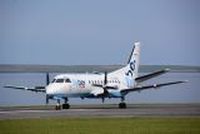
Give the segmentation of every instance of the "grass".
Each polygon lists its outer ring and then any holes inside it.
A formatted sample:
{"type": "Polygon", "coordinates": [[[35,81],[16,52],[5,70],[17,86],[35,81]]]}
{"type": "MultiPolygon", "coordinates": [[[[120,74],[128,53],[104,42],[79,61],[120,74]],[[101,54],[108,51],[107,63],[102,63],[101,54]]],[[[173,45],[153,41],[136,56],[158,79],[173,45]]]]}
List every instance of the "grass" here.
{"type": "Polygon", "coordinates": [[[39,119],[28,119],[6,120],[0,120],[0,134],[62,134],[118,134],[173,134],[200,134],[200,117],[184,117],[182,118],[178,117],[174,118],[170,117],[134,117],[130,118],[126,118],[61,118],[39,119]]]}

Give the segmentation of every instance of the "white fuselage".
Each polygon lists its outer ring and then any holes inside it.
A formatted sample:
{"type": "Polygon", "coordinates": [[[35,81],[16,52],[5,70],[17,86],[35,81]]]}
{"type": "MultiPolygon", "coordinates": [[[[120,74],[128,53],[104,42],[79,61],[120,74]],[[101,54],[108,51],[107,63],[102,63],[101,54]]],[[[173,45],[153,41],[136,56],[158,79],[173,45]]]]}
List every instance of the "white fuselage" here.
{"type": "MultiPolygon", "coordinates": [[[[66,74],[58,75],[54,78],[53,82],[49,84],[46,88],[46,92],[48,95],[52,95],[54,97],[73,97],[90,98],[94,97],[95,99],[95,96],[90,96],[91,93],[95,94],[95,92],[103,92],[102,88],[93,86],[93,84],[103,85],[104,81],[104,75],[102,74],[89,74],[85,73],[87,74],[66,74]]],[[[112,97],[122,97],[120,96],[122,95],[118,94],[120,89],[124,89],[128,88],[127,84],[131,82],[128,82],[124,79],[119,78],[115,76],[112,76],[108,74],[108,81],[107,85],[109,86],[116,87],[116,89],[110,89],[110,92],[113,92],[113,96],[109,96],[112,97]],[[116,95],[115,93],[116,91],[116,95]]]]}

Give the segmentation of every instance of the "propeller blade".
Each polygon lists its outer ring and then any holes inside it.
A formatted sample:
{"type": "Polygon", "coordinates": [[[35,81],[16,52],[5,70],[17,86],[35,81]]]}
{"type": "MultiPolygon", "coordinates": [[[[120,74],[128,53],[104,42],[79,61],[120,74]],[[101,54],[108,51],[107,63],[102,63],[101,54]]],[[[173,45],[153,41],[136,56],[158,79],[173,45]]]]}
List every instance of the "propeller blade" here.
{"type": "Polygon", "coordinates": [[[49,85],[50,81],[49,77],[49,73],[46,73],[46,85],[49,85]]]}
{"type": "Polygon", "coordinates": [[[46,104],[50,103],[49,102],[49,97],[50,96],[46,95],[46,104]]]}
{"type": "Polygon", "coordinates": [[[107,85],[107,72],[105,72],[104,81],[104,86],[107,85]]]}
{"type": "MultiPolygon", "coordinates": [[[[104,85],[103,84],[104,95],[107,95],[108,94],[107,85],[108,82],[107,77],[107,72],[105,72],[104,85]]],[[[104,102],[104,99],[103,100],[104,102]]]]}
{"type": "MultiPolygon", "coordinates": [[[[46,85],[49,85],[50,81],[49,74],[47,71],[46,76],[46,85]]],[[[46,104],[49,104],[49,96],[50,95],[46,94],[46,104]]]]}

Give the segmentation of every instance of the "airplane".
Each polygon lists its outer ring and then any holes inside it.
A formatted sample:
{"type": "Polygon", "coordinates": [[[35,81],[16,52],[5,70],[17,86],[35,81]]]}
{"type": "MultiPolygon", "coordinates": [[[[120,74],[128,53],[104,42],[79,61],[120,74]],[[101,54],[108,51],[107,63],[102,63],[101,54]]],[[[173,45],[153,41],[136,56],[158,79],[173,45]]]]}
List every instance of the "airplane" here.
{"type": "Polygon", "coordinates": [[[102,99],[102,102],[104,102],[106,98],[120,98],[121,100],[118,106],[120,108],[128,108],[125,102],[125,98],[128,93],[137,91],[139,92],[143,90],[162,87],[177,84],[188,82],[184,80],[182,81],[175,81],[149,85],[142,85],[142,82],[166,73],[170,71],[167,67],[166,69],[160,70],[141,76],[138,75],[140,56],[140,42],[135,42],[128,60],[127,65],[121,68],[111,72],[107,73],[108,72],[100,73],[74,73],[62,74],[55,76],[51,83],[50,81],[48,72],[46,75],[46,86],[27,87],[23,86],[7,85],[3,88],[8,88],[24,90],[36,92],[41,92],[46,94],[46,104],[48,104],[50,100],[56,100],[57,102],[55,109],[57,110],[64,109],[69,109],[70,105],[68,102],[68,98],[73,98],[71,97],[77,98],[77,97],[82,99],[87,98],[91,99],[92,98],[102,99]],[[61,106],[61,100],[64,100],[64,102],[61,106]]]}

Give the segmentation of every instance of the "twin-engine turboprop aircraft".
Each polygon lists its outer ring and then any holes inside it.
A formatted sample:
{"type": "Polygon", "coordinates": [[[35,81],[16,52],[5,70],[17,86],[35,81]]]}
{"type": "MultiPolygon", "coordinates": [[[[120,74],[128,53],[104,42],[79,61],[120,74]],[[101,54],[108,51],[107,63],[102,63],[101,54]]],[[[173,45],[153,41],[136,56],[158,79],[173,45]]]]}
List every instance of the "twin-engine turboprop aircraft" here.
{"type": "Polygon", "coordinates": [[[57,101],[56,109],[68,109],[71,107],[68,103],[68,98],[73,97],[78,97],[83,99],[86,98],[101,98],[103,103],[106,98],[121,98],[121,102],[119,104],[119,108],[126,108],[126,104],[124,101],[127,94],[131,92],[144,90],[146,89],[157,88],[175,84],[184,83],[187,81],[176,81],[157,84],[147,85],[142,85],[142,81],[143,82],[157,76],[165,73],[169,71],[169,69],[160,70],[143,76],[138,76],[139,63],[140,51],[140,42],[135,42],[128,61],[127,65],[124,67],[115,71],[108,73],[107,72],[103,73],[99,73],[91,74],[87,73],[83,74],[62,74],[55,77],[51,83],[49,81],[49,74],[47,73],[47,86],[39,86],[31,88],[27,87],[21,86],[6,85],[5,88],[9,88],[25,90],[36,92],[42,92],[46,94],[46,102],[48,105],[50,99],[57,101]],[[64,104],[61,105],[61,100],[64,100],[64,104]]]}

